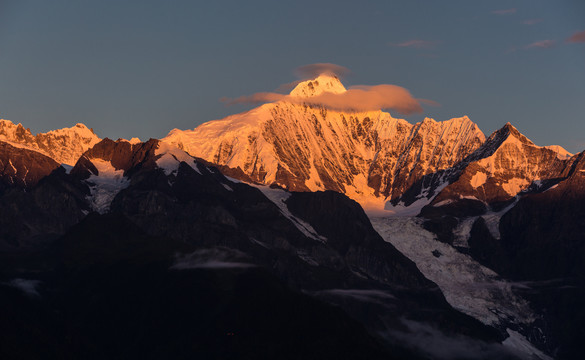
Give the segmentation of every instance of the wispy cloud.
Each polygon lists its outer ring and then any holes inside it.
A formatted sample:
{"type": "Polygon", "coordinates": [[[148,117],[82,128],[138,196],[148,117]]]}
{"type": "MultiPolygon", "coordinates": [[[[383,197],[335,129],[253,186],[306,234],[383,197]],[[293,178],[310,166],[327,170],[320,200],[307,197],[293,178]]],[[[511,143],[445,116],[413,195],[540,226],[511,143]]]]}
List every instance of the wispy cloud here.
{"type": "Polygon", "coordinates": [[[317,63],[313,64],[310,64],[299,67],[295,70],[295,74],[304,80],[308,79],[312,79],[322,74],[334,75],[338,77],[344,77],[351,73],[349,69],[343,66],[331,63],[317,63]]]}
{"type": "Polygon", "coordinates": [[[509,9],[505,9],[495,10],[491,12],[492,14],[499,15],[509,15],[513,14],[517,12],[517,9],[515,8],[511,8],[509,9]]]}
{"type": "Polygon", "coordinates": [[[504,53],[507,54],[509,54],[517,51],[519,49],[515,46],[509,46],[504,53]]]}
{"type": "Polygon", "coordinates": [[[575,33],[566,40],[567,42],[572,43],[581,43],[585,42],[585,30],[583,31],[577,32],[575,33]]]}
{"type": "Polygon", "coordinates": [[[22,291],[28,295],[36,297],[40,296],[39,291],[38,293],[38,288],[41,282],[37,280],[35,280],[16,278],[18,279],[14,279],[7,283],[4,284],[14,287],[22,291]]]}
{"type": "Polygon", "coordinates": [[[256,266],[248,261],[249,259],[245,254],[233,249],[223,248],[217,247],[219,248],[205,249],[201,249],[190,254],[178,256],[175,263],[169,269],[176,270],[199,269],[238,269],[254,267],[256,266]]]}
{"type": "Polygon", "coordinates": [[[550,48],[555,46],[556,45],[556,41],[554,40],[541,40],[543,41],[538,41],[525,46],[526,49],[539,48],[550,48]]]}
{"type": "Polygon", "coordinates": [[[380,305],[384,307],[391,308],[395,306],[392,302],[397,298],[386,291],[375,289],[328,289],[311,293],[318,297],[331,299],[340,298],[349,298],[357,301],[362,302],[380,305]]]}
{"type": "Polygon", "coordinates": [[[285,99],[288,95],[278,93],[270,92],[261,92],[250,95],[246,95],[238,97],[234,99],[225,97],[221,98],[220,100],[228,105],[243,104],[250,104],[254,105],[262,103],[274,102],[279,101],[285,99]]]}
{"type": "Polygon", "coordinates": [[[388,43],[388,45],[398,47],[406,47],[424,49],[432,48],[438,45],[439,43],[440,42],[418,39],[412,39],[414,40],[410,40],[399,43],[388,43]]]}
{"type": "Polygon", "coordinates": [[[497,343],[489,343],[461,335],[453,334],[447,334],[434,326],[429,324],[405,319],[402,319],[402,323],[406,327],[406,331],[389,330],[386,334],[391,340],[398,341],[403,345],[423,353],[431,358],[438,359],[473,359],[477,360],[494,359],[507,359],[519,357],[523,358],[525,354],[517,352],[502,345],[497,343]]]}
{"type": "Polygon", "coordinates": [[[538,23],[543,22],[543,19],[537,18],[539,19],[529,19],[522,21],[522,24],[525,25],[533,25],[538,23]]]}
{"type": "Polygon", "coordinates": [[[441,104],[433,100],[425,99],[418,98],[420,99],[416,99],[421,103],[429,106],[440,107],[441,105],[441,104]]]}

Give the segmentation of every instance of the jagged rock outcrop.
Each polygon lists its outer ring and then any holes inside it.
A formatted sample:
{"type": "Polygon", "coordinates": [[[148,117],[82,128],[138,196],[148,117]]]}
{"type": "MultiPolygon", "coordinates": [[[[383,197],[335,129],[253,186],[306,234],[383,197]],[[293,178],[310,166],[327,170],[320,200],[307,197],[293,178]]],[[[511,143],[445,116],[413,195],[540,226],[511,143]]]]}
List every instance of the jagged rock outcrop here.
{"type": "Polygon", "coordinates": [[[16,147],[24,148],[39,152],[51,158],[60,164],[66,164],[72,166],[76,163],[81,154],[90,148],[101,140],[93,131],[93,129],[89,129],[83,124],[78,123],[74,127],[55,130],[44,133],[33,135],[30,130],[20,124],[16,125],[8,120],[0,120],[0,140],[8,143],[16,147]]]}
{"type": "Polygon", "coordinates": [[[72,175],[85,179],[92,175],[99,175],[100,171],[96,165],[101,162],[109,162],[114,171],[121,171],[125,172],[135,167],[141,165],[149,159],[154,160],[154,153],[159,142],[153,139],[147,142],[131,143],[122,139],[115,141],[105,138],[90,149],[83,153],[71,171],[72,175]]]}

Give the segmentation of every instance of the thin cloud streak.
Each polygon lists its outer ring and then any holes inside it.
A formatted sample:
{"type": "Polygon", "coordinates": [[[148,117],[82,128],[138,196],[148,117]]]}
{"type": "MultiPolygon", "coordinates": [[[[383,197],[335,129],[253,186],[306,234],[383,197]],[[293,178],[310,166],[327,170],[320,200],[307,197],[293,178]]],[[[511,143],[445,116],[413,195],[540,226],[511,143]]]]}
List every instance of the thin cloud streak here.
{"type": "Polygon", "coordinates": [[[420,99],[416,99],[421,103],[429,106],[440,107],[441,107],[441,104],[433,100],[418,98],[420,99]]]}
{"type": "Polygon", "coordinates": [[[543,41],[538,41],[533,43],[526,46],[525,49],[540,48],[550,48],[555,46],[556,45],[556,41],[552,40],[541,40],[543,41]]]}
{"type": "Polygon", "coordinates": [[[577,32],[567,39],[566,41],[570,43],[581,43],[585,42],[585,30],[583,31],[577,32]]]}
{"type": "Polygon", "coordinates": [[[20,278],[16,278],[9,282],[4,284],[18,289],[30,296],[39,297],[40,295],[38,291],[38,288],[41,282],[42,281],[36,280],[24,279],[20,278]]]}
{"type": "Polygon", "coordinates": [[[528,19],[521,22],[523,23],[521,24],[526,25],[532,25],[543,22],[543,19],[528,19]]]}
{"type": "Polygon", "coordinates": [[[490,343],[464,336],[448,334],[434,326],[430,324],[404,319],[401,320],[406,329],[405,331],[389,330],[385,335],[395,341],[399,341],[403,345],[422,352],[431,358],[436,359],[473,359],[477,360],[494,359],[507,359],[514,358],[525,355],[498,343],[490,343]]]}
{"type": "Polygon", "coordinates": [[[401,47],[420,48],[418,49],[425,48],[432,48],[439,44],[438,43],[437,41],[431,41],[419,39],[412,39],[414,40],[410,40],[400,43],[389,43],[388,45],[396,47],[401,47]]]}
{"type": "Polygon", "coordinates": [[[256,267],[256,265],[248,262],[247,260],[249,260],[245,254],[236,250],[218,247],[217,248],[205,249],[201,249],[189,254],[177,256],[175,263],[169,268],[172,270],[205,269],[238,269],[256,267]]]}
{"type": "Polygon", "coordinates": [[[246,95],[233,99],[225,97],[219,100],[227,104],[225,105],[248,104],[257,105],[257,104],[273,102],[279,101],[284,99],[289,96],[287,95],[271,92],[261,92],[250,95],[246,95]]]}
{"type": "Polygon", "coordinates": [[[512,46],[508,47],[504,53],[505,54],[509,54],[517,51],[519,49],[515,46],[512,46]]]}
{"type": "Polygon", "coordinates": [[[513,14],[517,12],[517,9],[515,8],[509,8],[511,9],[507,9],[495,10],[490,13],[497,15],[509,15],[513,14]]]}

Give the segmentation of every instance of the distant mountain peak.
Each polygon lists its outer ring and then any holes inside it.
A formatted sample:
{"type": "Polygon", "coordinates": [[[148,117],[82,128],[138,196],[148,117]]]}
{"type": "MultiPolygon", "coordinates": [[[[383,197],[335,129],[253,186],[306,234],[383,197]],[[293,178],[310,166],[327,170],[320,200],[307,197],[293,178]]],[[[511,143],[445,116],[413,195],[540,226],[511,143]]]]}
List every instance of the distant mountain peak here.
{"type": "Polygon", "coordinates": [[[524,135],[515,127],[509,122],[507,122],[501,129],[496,132],[508,138],[510,137],[508,136],[512,136],[521,142],[524,143],[528,145],[533,145],[535,144],[524,135]]]}
{"type": "Polygon", "coordinates": [[[503,127],[493,132],[486,141],[486,144],[475,154],[475,158],[482,158],[490,156],[505,143],[515,143],[522,144],[530,146],[535,146],[535,144],[524,135],[517,130],[509,121],[503,127]]]}
{"type": "Polygon", "coordinates": [[[558,154],[557,156],[561,159],[566,159],[571,158],[574,154],[569,152],[561,146],[559,145],[550,145],[548,146],[544,146],[544,147],[557,153],[558,154]]]}
{"type": "Polygon", "coordinates": [[[101,140],[92,129],[81,123],[77,123],[74,127],[59,129],[33,135],[29,129],[20,124],[15,124],[9,120],[0,120],[0,141],[4,141],[18,148],[24,148],[35,151],[50,157],[59,163],[65,164],[73,166],[83,153],[101,140]]]}
{"type": "Polygon", "coordinates": [[[299,97],[310,97],[317,96],[323,93],[327,92],[337,94],[344,93],[346,89],[337,76],[333,75],[325,74],[321,74],[316,78],[311,80],[307,80],[300,83],[290,92],[290,96],[299,97]]]}

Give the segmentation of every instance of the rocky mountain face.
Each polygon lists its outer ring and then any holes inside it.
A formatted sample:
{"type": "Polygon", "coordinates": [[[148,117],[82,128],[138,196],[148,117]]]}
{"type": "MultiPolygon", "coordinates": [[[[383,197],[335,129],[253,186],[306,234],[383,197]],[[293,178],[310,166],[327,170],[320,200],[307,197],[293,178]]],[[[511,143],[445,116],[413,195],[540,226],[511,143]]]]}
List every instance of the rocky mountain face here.
{"type": "MultiPolygon", "coordinates": [[[[437,232],[440,239],[452,243],[454,239],[453,229],[462,223],[455,218],[462,218],[482,216],[489,220],[492,231],[497,237],[497,224],[502,212],[509,206],[513,206],[519,195],[531,192],[541,192],[556,184],[573,165],[575,158],[561,148],[536,146],[509,123],[489,136],[485,144],[454,167],[441,175],[442,183],[433,180],[434,175],[423,178],[419,183],[429,183],[431,189],[439,189],[428,206],[422,208],[421,215],[430,220],[426,224],[427,228],[437,232]]],[[[409,190],[414,196],[407,193],[411,199],[419,193],[416,186],[409,190]]],[[[466,246],[464,242],[460,241],[457,245],[466,246]]]]}
{"type": "Polygon", "coordinates": [[[476,199],[488,204],[508,201],[532,185],[536,188],[542,187],[545,183],[556,178],[560,178],[562,173],[572,162],[570,154],[561,152],[554,148],[536,146],[509,123],[501,129],[493,133],[483,146],[471,155],[459,166],[461,169],[458,175],[458,179],[447,186],[433,201],[434,205],[462,198],[476,199]]]}
{"type": "Polygon", "coordinates": [[[332,190],[343,193],[364,205],[370,203],[382,204],[388,200],[398,202],[402,194],[425,175],[435,173],[452,167],[481,146],[486,139],[480,129],[466,117],[440,122],[428,119],[414,125],[381,111],[361,112],[340,112],[302,103],[302,99],[326,92],[339,93],[346,90],[338,79],[322,75],[318,78],[300,83],[289,95],[297,100],[293,102],[285,100],[264,105],[245,113],[206,123],[193,130],[173,130],[162,141],[176,146],[195,156],[218,165],[240,170],[247,176],[260,184],[276,184],[292,191],[332,190]]]}
{"type": "Polygon", "coordinates": [[[217,169],[202,164],[181,150],[154,139],[142,144],[105,139],[83,154],[69,174],[60,166],[27,190],[12,186],[1,195],[0,299],[3,322],[0,351],[9,356],[16,354],[13,344],[27,345],[28,353],[41,348],[45,357],[75,357],[147,354],[215,354],[219,347],[225,356],[246,353],[279,355],[285,352],[293,358],[352,358],[365,354],[370,358],[428,358],[438,350],[420,347],[420,338],[434,337],[459,344],[456,353],[470,344],[480,345],[488,358],[515,358],[517,354],[499,344],[507,335],[451,308],[437,286],[422,275],[415,265],[376,233],[359,204],[336,192],[291,193],[282,189],[249,185],[223,176],[217,169]],[[299,343],[298,333],[313,335],[321,341],[299,343]],[[162,335],[159,328],[172,327],[180,317],[183,326],[162,335]],[[141,332],[128,331],[139,323],[141,332]],[[193,347],[176,346],[187,342],[193,347]]]}
{"type": "Polygon", "coordinates": [[[51,158],[60,164],[74,165],[83,153],[101,140],[93,131],[82,124],[77,124],[73,127],[50,131],[46,133],[40,133],[36,135],[32,135],[31,131],[25,128],[20,124],[16,125],[8,120],[0,120],[0,141],[6,142],[16,147],[23,148],[38,152],[51,158]]]}

